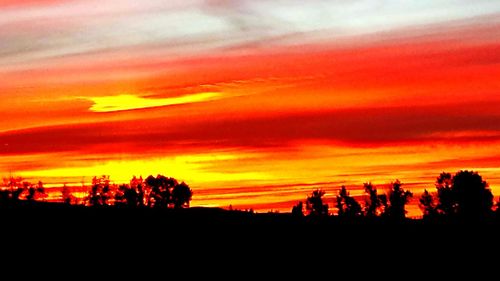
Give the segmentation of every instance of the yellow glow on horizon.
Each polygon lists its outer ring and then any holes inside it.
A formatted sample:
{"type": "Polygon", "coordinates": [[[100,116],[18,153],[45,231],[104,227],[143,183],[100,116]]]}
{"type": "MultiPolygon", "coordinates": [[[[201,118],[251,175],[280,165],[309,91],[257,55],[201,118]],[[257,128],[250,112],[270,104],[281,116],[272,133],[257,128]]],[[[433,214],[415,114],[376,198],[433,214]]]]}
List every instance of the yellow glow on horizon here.
{"type": "Polygon", "coordinates": [[[63,176],[69,178],[76,178],[84,176],[89,180],[93,176],[98,176],[104,174],[111,176],[111,180],[117,183],[126,183],[134,176],[144,176],[162,174],[168,176],[173,177],[181,181],[185,181],[189,184],[201,185],[201,188],[208,187],[224,182],[239,182],[261,180],[269,180],[271,176],[258,172],[246,172],[236,171],[231,173],[223,172],[215,172],[208,168],[220,162],[227,161],[236,161],[239,159],[253,157],[253,155],[222,153],[217,155],[211,154],[206,154],[186,155],[171,157],[165,157],[149,159],[116,161],[114,160],[92,166],[87,166],[69,167],[22,172],[29,177],[53,177],[55,178],[63,176]]]}
{"type": "Polygon", "coordinates": [[[108,96],[86,98],[95,103],[90,107],[90,111],[97,112],[111,112],[158,107],[165,106],[195,103],[219,99],[222,95],[221,93],[213,92],[207,92],[203,93],[198,93],[175,97],[163,98],[148,98],[136,95],[127,94],[108,96]]]}

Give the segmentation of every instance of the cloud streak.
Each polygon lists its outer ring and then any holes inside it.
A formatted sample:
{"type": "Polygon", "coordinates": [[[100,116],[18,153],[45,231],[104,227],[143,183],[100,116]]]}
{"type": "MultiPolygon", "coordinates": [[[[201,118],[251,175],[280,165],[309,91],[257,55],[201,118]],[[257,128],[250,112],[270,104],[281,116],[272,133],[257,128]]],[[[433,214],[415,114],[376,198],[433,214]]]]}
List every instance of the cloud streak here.
{"type": "Polygon", "coordinates": [[[133,95],[120,95],[112,96],[94,97],[84,98],[88,99],[94,103],[90,108],[91,111],[96,112],[113,112],[131,110],[151,108],[157,107],[196,103],[216,100],[221,98],[223,94],[217,93],[195,93],[197,94],[185,95],[177,97],[163,98],[149,98],[133,95]]]}
{"type": "Polygon", "coordinates": [[[32,65],[35,61],[144,45],[161,46],[169,55],[186,56],[258,42],[263,44],[276,38],[296,37],[286,44],[301,44],[342,38],[362,34],[368,34],[397,29],[403,26],[416,26],[486,15],[500,11],[500,4],[495,1],[480,0],[473,3],[455,0],[439,1],[412,1],[403,3],[392,0],[375,2],[369,1],[243,1],[172,1],[146,0],[139,3],[129,0],[115,0],[101,1],[92,0],[88,1],[45,1],[40,3],[28,2],[0,11],[0,66],[19,65],[32,65]]]}

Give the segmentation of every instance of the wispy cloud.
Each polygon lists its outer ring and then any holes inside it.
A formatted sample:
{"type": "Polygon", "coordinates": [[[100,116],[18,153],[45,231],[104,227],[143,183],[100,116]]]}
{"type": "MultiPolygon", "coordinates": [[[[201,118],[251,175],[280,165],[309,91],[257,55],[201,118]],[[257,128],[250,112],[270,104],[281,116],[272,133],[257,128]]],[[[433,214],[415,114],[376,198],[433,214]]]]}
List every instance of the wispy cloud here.
{"type": "Polygon", "coordinates": [[[71,56],[136,46],[152,45],[161,46],[175,56],[186,56],[208,52],[218,48],[229,48],[255,42],[265,43],[277,38],[285,38],[290,35],[301,34],[290,43],[304,44],[316,40],[333,40],[344,37],[390,30],[398,28],[467,18],[500,12],[500,2],[480,0],[474,2],[453,0],[441,1],[397,1],[393,0],[379,1],[298,1],[294,0],[256,1],[239,0],[235,1],[207,1],[203,0],[175,1],[145,0],[140,2],[129,0],[110,0],[106,1],[91,0],[79,1],[29,1],[19,6],[8,0],[9,8],[0,10],[0,65],[32,63],[36,60],[71,56]]]}
{"type": "Polygon", "coordinates": [[[112,112],[130,110],[151,108],[165,106],[177,105],[211,101],[222,98],[222,93],[208,92],[206,93],[199,93],[175,97],[163,98],[150,98],[129,94],[86,98],[94,103],[90,108],[91,111],[96,112],[112,112]]]}

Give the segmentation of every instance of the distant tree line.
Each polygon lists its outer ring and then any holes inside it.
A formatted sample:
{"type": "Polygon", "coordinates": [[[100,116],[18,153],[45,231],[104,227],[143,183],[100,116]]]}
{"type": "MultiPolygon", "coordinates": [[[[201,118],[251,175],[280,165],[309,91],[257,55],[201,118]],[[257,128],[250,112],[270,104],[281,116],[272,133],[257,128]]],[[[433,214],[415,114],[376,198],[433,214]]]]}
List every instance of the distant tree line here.
{"type": "MultiPolygon", "coordinates": [[[[500,201],[495,204],[493,195],[488,184],[477,172],[464,170],[458,172],[454,175],[445,172],[441,173],[434,184],[435,192],[430,192],[426,189],[418,200],[418,204],[423,213],[424,220],[448,218],[469,219],[486,219],[496,213],[500,219],[500,201]]],[[[365,193],[362,203],[351,195],[345,186],[340,187],[332,203],[334,212],[331,212],[324,191],[320,189],[314,191],[306,198],[305,202],[299,202],[293,207],[291,212],[293,216],[298,217],[308,216],[313,217],[324,217],[334,215],[345,219],[368,218],[381,218],[395,220],[400,220],[406,217],[406,207],[413,195],[411,191],[404,189],[401,181],[397,180],[391,183],[389,190],[385,193],[379,193],[378,189],[371,183],[364,183],[363,188],[365,193]]],[[[154,176],[150,175],[146,179],[133,177],[128,184],[112,184],[109,176],[94,177],[88,193],[81,202],[85,205],[98,207],[105,206],[159,208],[182,208],[189,207],[193,192],[188,185],[173,178],[160,175],[154,176]]],[[[0,189],[0,203],[5,202],[14,203],[21,200],[32,201],[46,201],[48,197],[42,182],[33,184],[19,177],[3,178],[3,185],[0,189]]],[[[78,204],[69,187],[64,185],[61,190],[61,197],[63,202],[70,205],[78,204]]]]}
{"type": "Polygon", "coordinates": [[[179,182],[174,178],[168,177],[161,175],[154,176],[150,175],[146,179],[133,177],[129,184],[122,184],[115,188],[111,185],[109,176],[94,177],[92,181],[92,185],[90,190],[88,196],[84,198],[84,202],[88,205],[93,206],[105,206],[110,205],[134,207],[169,208],[180,208],[189,207],[193,192],[187,184],[183,182],[179,182]]]}
{"type": "MultiPolygon", "coordinates": [[[[464,170],[458,172],[454,175],[444,172],[436,179],[434,195],[426,189],[419,199],[419,206],[423,213],[424,219],[456,218],[463,219],[488,219],[494,214],[494,197],[488,185],[477,172],[464,170]]],[[[407,213],[405,207],[413,196],[412,192],[404,189],[401,181],[395,180],[387,194],[380,194],[372,183],[364,183],[365,201],[363,205],[350,195],[345,186],[340,188],[335,198],[333,206],[337,211],[335,215],[342,218],[373,218],[378,217],[399,220],[404,219],[407,213]]],[[[303,201],[297,203],[292,209],[292,216],[330,216],[328,203],[326,203],[324,190],[319,189],[314,191],[305,199],[305,214],[303,201]]],[[[500,217],[500,201],[496,205],[496,212],[500,217]]]]}
{"type": "Polygon", "coordinates": [[[47,194],[45,193],[45,189],[42,182],[40,180],[38,183],[34,184],[19,177],[12,177],[3,179],[3,188],[0,189],[0,202],[12,201],[15,202],[21,200],[33,201],[38,200],[44,200],[47,198],[47,194]]]}
{"type": "MultiPolygon", "coordinates": [[[[87,196],[83,198],[83,204],[89,206],[116,206],[139,207],[164,208],[184,208],[189,206],[193,193],[190,187],[185,182],[179,182],[174,178],[158,175],[155,177],[151,175],[144,179],[141,177],[133,177],[129,184],[123,184],[117,185],[111,183],[110,176],[103,175],[99,177],[93,177],[92,182],[87,196]]],[[[20,178],[11,177],[4,180],[4,186],[0,191],[0,202],[16,202],[20,200],[35,201],[43,201],[48,197],[41,181],[36,184],[32,184],[20,178]]],[[[72,193],[70,188],[64,185],[61,190],[61,198],[63,202],[69,205],[76,204],[76,198],[72,193]]]]}

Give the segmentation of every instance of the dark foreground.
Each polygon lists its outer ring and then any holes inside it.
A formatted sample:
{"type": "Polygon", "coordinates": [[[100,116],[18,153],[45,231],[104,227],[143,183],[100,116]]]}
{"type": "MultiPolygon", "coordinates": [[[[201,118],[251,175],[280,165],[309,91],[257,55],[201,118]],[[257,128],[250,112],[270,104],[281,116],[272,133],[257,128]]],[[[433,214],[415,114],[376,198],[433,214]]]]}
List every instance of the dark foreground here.
{"type": "Polygon", "coordinates": [[[173,232],[178,233],[196,231],[202,231],[206,234],[219,232],[229,235],[261,234],[280,233],[292,236],[304,233],[323,235],[365,235],[369,233],[371,236],[422,235],[434,235],[438,234],[457,235],[465,231],[487,232],[491,235],[496,234],[500,225],[500,220],[493,219],[484,221],[436,220],[432,221],[407,219],[400,221],[378,219],[343,219],[333,216],[321,218],[307,217],[295,217],[288,213],[252,213],[240,211],[230,211],[218,208],[213,208],[163,209],[116,207],[87,207],[52,203],[28,202],[22,201],[15,204],[0,204],[0,211],[1,227],[13,230],[17,229],[46,230],[61,230],[67,232],[101,232],[106,231],[118,233],[149,232],[173,232]]]}
{"type": "Polygon", "coordinates": [[[186,262],[197,258],[203,262],[218,262],[213,257],[222,257],[226,262],[231,261],[248,269],[249,261],[266,261],[291,260],[299,264],[303,261],[316,262],[341,261],[344,265],[355,264],[364,259],[384,265],[390,260],[403,263],[427,261],[436,258],[436,262],[444,259],[475,260],[497,251],[500,225],[497,221],[476,222],[406,220],[397,222],[384,220],[342,220],[337,217],[317,218],[297,218],[287,214],[256,214],[212,208],[193,208],[180,210],[136,208],[93,208],[50,203],[34,203],[22,202],[17,204],[4,204],[0,206],[0,240],[4,248],[11,248],[3,255],[34,260],[33,253],[40,260],[56,258],[60,262],[74,263],[72,258],[97,261],[111,254],[114,259],[123,259],[126,265],[130,260],[147,262],[167,257],[186,262]]]}

